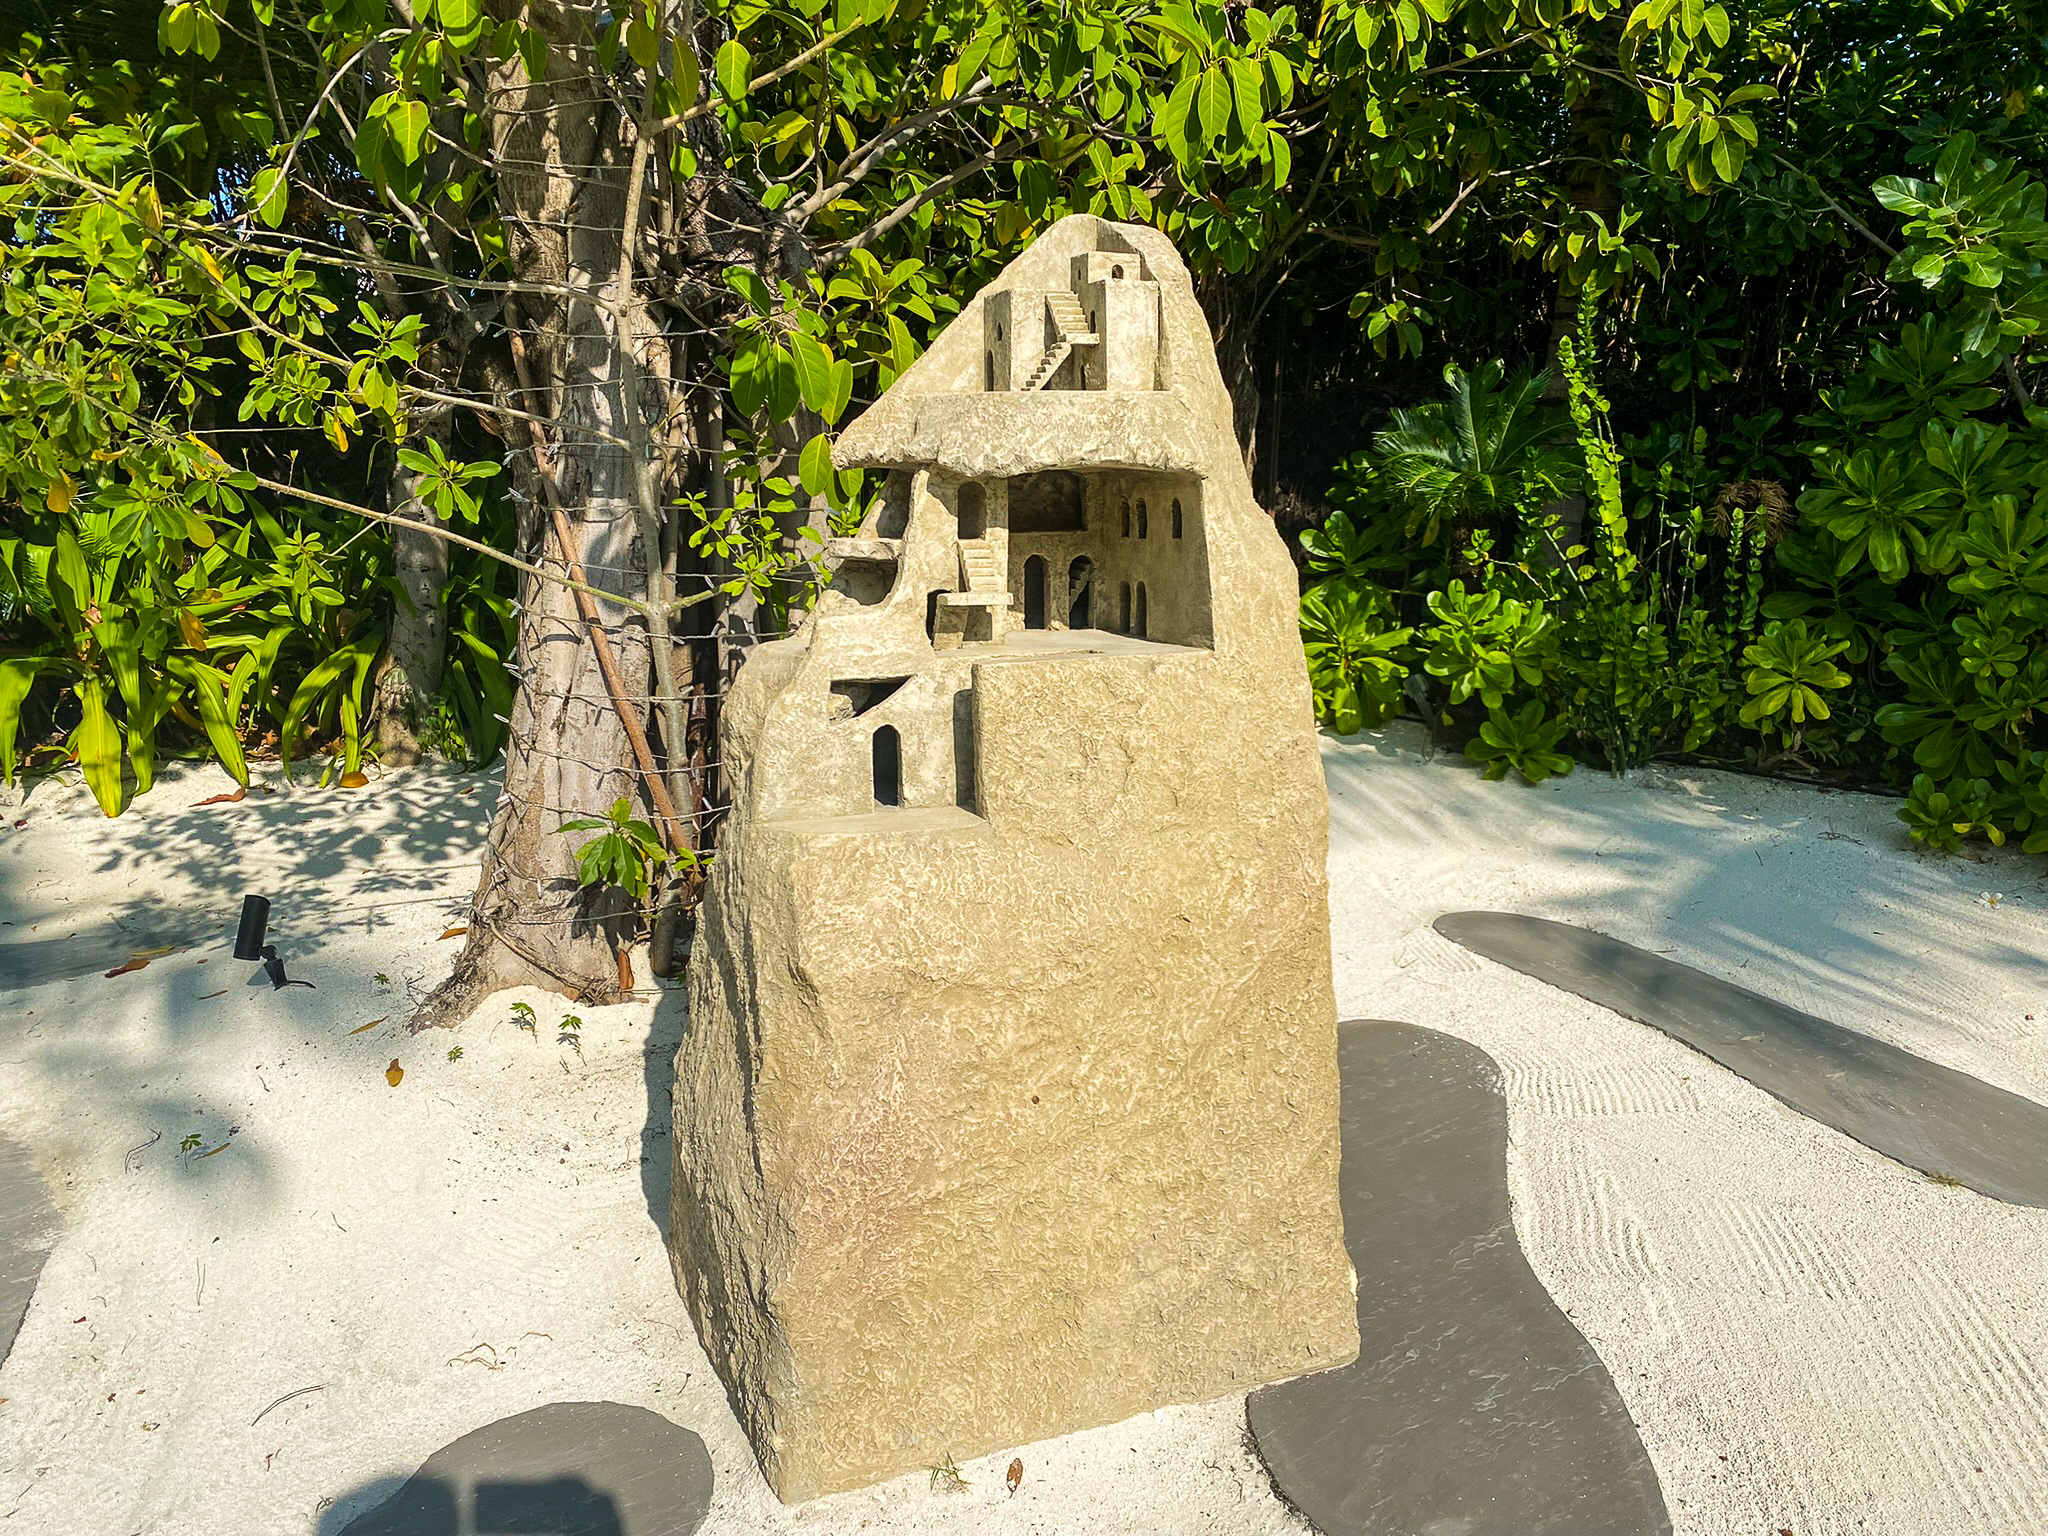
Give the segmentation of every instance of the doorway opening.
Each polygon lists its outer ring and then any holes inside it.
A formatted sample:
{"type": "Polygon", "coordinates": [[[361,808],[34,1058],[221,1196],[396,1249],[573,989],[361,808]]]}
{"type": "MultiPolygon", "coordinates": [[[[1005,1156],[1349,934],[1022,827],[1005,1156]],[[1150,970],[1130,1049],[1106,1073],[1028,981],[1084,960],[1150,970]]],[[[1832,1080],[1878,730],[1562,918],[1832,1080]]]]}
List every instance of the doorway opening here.
{"type": "Polygon", "coordinates": [[[1084,629],[1092,627],[1093,571],[1092,561],[1085,555],[1072,561],[1068,574],[1069,608],[1067,621],[1069,629],[1084,629]]]}
{"type": "Polygon", "coordinates": [[[1024,568],[1024,626],[1028,629],[1045,629],[1047,625],[1047,609],[1048,567],[1044,557],[1035,555],[1026,560],[1024,568]]]}
{"type": "Polygon", "coordinates": [[[878,806],[895,807],[901,805],[901,750],[899,733],[893,725],[882,725],[876,729],[872,739],[871,752],[874,800],[878,806]]]}
{"type": "Polygon", "coordinates": [[[983,486],[974,480],[962,484],[958,492],[957,515],[959,538],[977,540],[985,538],[987,533],[986,498],[983,486]]]}

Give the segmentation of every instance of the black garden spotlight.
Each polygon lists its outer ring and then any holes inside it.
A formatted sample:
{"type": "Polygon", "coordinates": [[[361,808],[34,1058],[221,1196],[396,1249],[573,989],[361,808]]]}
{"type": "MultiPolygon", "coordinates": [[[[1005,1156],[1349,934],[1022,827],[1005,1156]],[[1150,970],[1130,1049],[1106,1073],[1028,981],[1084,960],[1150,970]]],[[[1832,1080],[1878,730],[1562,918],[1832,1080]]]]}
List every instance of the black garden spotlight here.
{"type": "Polygon", "coordinates": [[[313,987],[313,983],[288,979],[274,946],[265,943],[270,904],[268,898],[252,894],[245,896],[233,956],[239,960],[262,963],[275,991],[290,986],[313,987]]]}

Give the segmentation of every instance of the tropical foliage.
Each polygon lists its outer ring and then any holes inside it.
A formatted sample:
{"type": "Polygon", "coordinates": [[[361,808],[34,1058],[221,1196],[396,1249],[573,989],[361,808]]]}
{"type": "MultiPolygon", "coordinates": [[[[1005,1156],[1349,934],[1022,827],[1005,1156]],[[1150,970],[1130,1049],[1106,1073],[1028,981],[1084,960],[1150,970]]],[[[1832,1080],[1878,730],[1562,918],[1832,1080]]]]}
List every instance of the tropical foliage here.
{"type": "Polygon", "coordinates": [[[0,70],[0,769],[79,763],[110,813],[148,784],[162,755],[318,754],[341,783],[413,740],[470,762],[508,752],[508,797],[547,814],[498,826],[573,884],[571,817],[604,817],[625,792],[671,851],[699,835],[717,791],[704,747],[735,649],[784,627],[817,589],[819,541],[856,519],[874,486],[829,464],[834,428],[903,370],[971,290],[1049,222],[1072,211],[1157,224],[1190,256],[1261,492],[1305,511],[1303,631],[1321,712],[1344,730],[1417,709],[1500,773],[1555,774],[1580,757],[1618,768],[1667,751],[1911,784],[1929,825],[2048,847],[2048,559],[2039,357],[2048,311],[2042,132],[2045,0],[1259,0],[1059,0],[1052,4],[595,0],[35,0],[0,70]],[[615,723],[586,738],[577,783],[549,780],[530,747],[535,719],[598,683],[535,665],[546,625],[608,630],[652,748],[615,723]],[[564,530],[622,576],[581,583],[582,617],[557,554],[564,530]]]}

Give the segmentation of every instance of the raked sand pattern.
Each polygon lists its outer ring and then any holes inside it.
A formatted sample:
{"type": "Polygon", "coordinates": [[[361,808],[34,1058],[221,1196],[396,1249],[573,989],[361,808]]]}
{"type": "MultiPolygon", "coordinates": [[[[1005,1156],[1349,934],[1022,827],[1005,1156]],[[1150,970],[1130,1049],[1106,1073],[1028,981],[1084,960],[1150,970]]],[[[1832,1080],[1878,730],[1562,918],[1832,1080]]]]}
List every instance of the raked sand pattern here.
{"type": "Polygon", "coordinates": [[[1837,1129],[1913,1170],[2013,1203],[2048,1210],[2048,1106],[1898,1047],[1887,1040],[1798,1009],[1708,973],[1588,928],[1519,914],[1468,911],[1445,914],[1434,924],[1439,932],[1487,958],[1668,1034],[1821,1124],[1837,1129]]]}
{"type": "MultiPolygon", "coordinates": [[[[608,1400],[648,1408],[703,1438],[716,1474],[710,1532],[1303,1536],[1245,1443],[1242,1400],[1178,1409],[962,1465],[967,1491],[946,1494],[917,1474],[870,1491],[784,1509],[765,1488],[674,1294],[657,1229],[667,1062],[681,1020],[651,1000],[585,1013],[581,1054],[554,1039],[560,1004],[537,993],[538,1039],[491,1009],[458,1033],[408,1041],[387,1018],[449,962],[493,784],[410,771],[353,794],[304,792],[201,808],[225,777],[178,768],[121,823],[105,823],[76,785],[41,785],[0,834],[0,944],[59,942],[36,961],[77,974],[4,993],[0,1024],[0,1129],[32,1151],[64,1223],[0,1384],[0,1529],[63,1536],[310,1535],[363,1513],[436,1450],[479,1426],[550,1402],[608,1400]],[[217,915],[219,942],[106,980],[95,933],[111,922],[145,937],[157,912],[217,915]],[[317,990],[272,994],[226,956],[242,890],[273,896],[272,939],[317,990]],[[231,1148],[201,1161],[177,1152],[186,1133],[231,1148]],[[1012,1454],[1026,1465],[1014,1497],[1002,1485],[1012,1454]]],[[[1934,1183],[1809,1120],[1662,1034],[1465,953],[1429,927],[1452,909],[1513,910],[1599,929],[2035,1099],[2048,1100],[2048,887],[2035,860],[1923,860],[1906,849],[1893,802],[1667,767],[1618,781],[1590,769],[1537,788],[1493,784],[1400,731],[1323,750],[1331,794],[1333,936],[1341,1016],[1406,1020],[1470,1040],[1500,1064],[1509,1118],[1508,1176],[1517,1235],[1534,1271],[1600,1356],[1638,1427],[1680,1536],[2036,1536],[2048,1527],[2048,1215],[1934,1183]]]]}
{"type": "Polygon", "coordinates": [[[1446,911],[1486,906],[1594,927],[2038,1100],[2048,1096],[2048,886],[2024,859],[1929,860],[1904,851],[1892,801],[1798,790],[1728,775],[1662,768],[1624,782],[1593,773],[1506,794],[1403,733],[1325,749],[1334,812],[1333,899],[1340,1011],[1417,1020],[1473,1041],[1501,1062],[1511,1117],[1510,1173],[1518,1232],[1534,1268],[1602,1356],[1638,1423],[1680,1532],[2027,1536],[2048,1528],[2048,1215],[1935,1183],[1809,1120],[1658,1032],[1514,973],[1465,974],[1414,932],[1446,911]]]}

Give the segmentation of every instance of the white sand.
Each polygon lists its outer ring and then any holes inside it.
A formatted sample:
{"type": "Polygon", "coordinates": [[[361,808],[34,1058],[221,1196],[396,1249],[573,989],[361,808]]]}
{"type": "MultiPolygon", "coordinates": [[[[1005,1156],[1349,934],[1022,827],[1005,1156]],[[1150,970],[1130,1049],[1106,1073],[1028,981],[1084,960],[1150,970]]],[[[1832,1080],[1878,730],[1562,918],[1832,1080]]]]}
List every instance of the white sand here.
{"type": "MultiPolygon", "coordinates": [[[[99,974],[0,994],[0,1129],[30,1144],[47,1165],[68,1222],[0,1382],[0,1530],[106,1536],[334,1532],[441,1445],[486,1422],[551,1400],[606,1399],[649,1406],[703,1435],[719,1479],[708,1532],[1300,1532],[1244,1443],[1241,1401],[1179,1409],[1020,1451],[1027,1477],[1014,1499],[1000,1485],[1010,1452],[964,1466],[966,1493],[934,1492],[922,1476],[788,1510],[766,1492],[674,1294],[650,1205],[665,1178],[666,1063],[680,1022],[674,999],[583,1011],[583,1052],[556,1043],[560,1001],[533,992],[539,1039],[516,1029],[504,997],[458,1032],[405,1036],[406,987],[431,984],[448,965],[492,788],[459,776],[408,772],[359,792],[300,791],[201,808],[226,780],[197,769],[176,774],[118,824],[101,821],[77,786],[39,786],[0,830],[1,946],[212,917],[221,939],[111,980],[99,974]],[[242,891],[273,896],[273,941],[316,990],[268,991],[226,949],[242,891]]],[[[1486,785],[1461,761],[1425,762],[1412,734],[1329,746],[1338,999],[1346,1016],[1404,1018],[1474,1040],[1506,1069],[1517,1223],[1537,1270],[1602,1354],[1638,1420],[1681,1533],[2027,1533],[2048,1516],[2048,1216],[1931,1183],[1806,1120],[1664,1037],[1469,956],[1427,928],[1443,910],[1487,906],[1584,923],[1685,959],[2031,1096],[2048,1100],[2048,888],[2032,860],[1928,861],[1905,850],[1892,803],[1670,769],[1622,783],[1588,771],[1541,789],[1486,785]]]]}

